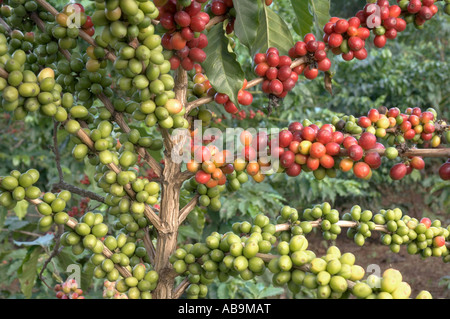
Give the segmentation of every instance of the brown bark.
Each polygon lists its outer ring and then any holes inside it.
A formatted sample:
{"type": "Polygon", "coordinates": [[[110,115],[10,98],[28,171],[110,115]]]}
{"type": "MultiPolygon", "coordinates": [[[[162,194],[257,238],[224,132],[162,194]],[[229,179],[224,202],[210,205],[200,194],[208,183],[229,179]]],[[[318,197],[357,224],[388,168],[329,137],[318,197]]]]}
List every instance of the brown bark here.
{"type": "MultiPolygon", "coordinates": [[[[179,200],[181,187],[183,180],[181,173],[181,163],[176,163],[172,161],[171,154],[174,144],[167,130],[161,128],[161,132],[164,139],[164,144],[165,150],[164,155],[164,168],[162,173],[161,192],[161,208],[159,214],[162,227],[158,232],[154,269],[159,273],[159,281],[152,297],[159,299],[171,299],[175,297],[174,292],[175,279],[177,275],[173,269],[169,259],[177,247],[177,238],[179,226],[179,221],[180,207],[179,200]]],[[[175,90],[176,97],[184,106],[186,102],[187,80],[187,73],[180,68],[175,79],[176,83],[175,90]]]]}

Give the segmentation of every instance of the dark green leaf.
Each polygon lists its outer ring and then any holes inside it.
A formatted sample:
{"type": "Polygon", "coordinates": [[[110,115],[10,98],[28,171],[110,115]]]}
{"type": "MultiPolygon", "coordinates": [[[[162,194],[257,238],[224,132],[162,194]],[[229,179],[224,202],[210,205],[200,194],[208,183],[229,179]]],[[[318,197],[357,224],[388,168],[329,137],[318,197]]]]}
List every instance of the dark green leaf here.
{"type": "Polygon", "coordinates": [[[260,2],[252,0],[241,0],[233,2],[236,13],[236,17],[234,27],[235,33],[241,43],[250,48],[256,39],[259,22],[260,2]]]}
{"type": "Polygon", "coordinates": [[[329,10],[330,12],[330,0],[310,0],[310,7],[313,14],[315,18],[315,21],[318,25],[320,29],[323,29],[324,25],[329,21],[330,17],[329,10]]]}
{"type": "Polygon", "coordinates": [[[26,298],[30,298],[32,294],[32,289],[35,283],[37,276],[37,265],[39,256],[43,249],[41,246],[33,246],[29,248],[29,249],[25,258],[22,263],[22,264],[18,270],[18,277],[20,284],[21,290],[26,298]]]}
{"type": "Polygon", "coordinates": [[[251,49],[253,55],[259,52],[265,52],[270,47],[276,47],[279,51],[281,55],[286,55],[291,47],[293,47],[294,43],[292,36],[288,27],[284,20],[275,12],[266,6],[264,6],[260,13],[260,22],[255,43],[254,44],[251,49]]]}
{"type": "Polygon", "coordinates": [[[296,17],[296,23],[293,23],[293,27],[296,32],[303,37],[308,33],[312,31],[314,21],[313,17],[314,18],[309,9],[309,1],[303,0],[300,1],[296,0],[291,0],[292,7],[296,17]]]}
{"type": "Polygon", "coordinates": [[[202,64],[206,74],[211,84],[217,91],[228,95],[231,101],[237,105],[238,107],[237,98],[238,91],[242,88],[244,79],[244,73],[239,63],[237,62],[235,53],[229,50],[229,39],[225,36],[225,32],[222,24],[216,24],[208,33],[208,37],[209,41],[208,46],[204,48],[207,58],[202,64]]]}

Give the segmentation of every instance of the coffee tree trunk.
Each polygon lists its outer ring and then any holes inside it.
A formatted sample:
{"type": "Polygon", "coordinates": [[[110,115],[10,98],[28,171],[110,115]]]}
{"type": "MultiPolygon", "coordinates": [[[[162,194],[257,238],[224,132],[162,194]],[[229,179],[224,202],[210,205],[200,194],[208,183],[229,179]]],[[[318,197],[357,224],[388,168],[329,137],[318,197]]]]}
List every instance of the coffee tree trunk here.
{"type": "MultiPolygon", "coordinates": [[[[172,299],[173,295],[174,283],[176,275],[169,260],[170,256],[173,254],[177,247],[177,238],[179,225],[180,197],[180,191],[183,181],[181,174],[181,164],[174,162],[171,155],[173,147],[176,142],[172,140],[167,130],[162,129],[162,134],[164,141],[165,150],[164,155],[164,167],[162,175],[161,190],[161,209],[159,215],[161,220],[162,228],[158,233],[156,252],[154,267],[159,274],[159,282],[153,296],[158,299],[172,299]]],[[[175,97],[185,105],[186,103],[187,77],[187,73],[180,68],[176,75],[175,97]]]]}

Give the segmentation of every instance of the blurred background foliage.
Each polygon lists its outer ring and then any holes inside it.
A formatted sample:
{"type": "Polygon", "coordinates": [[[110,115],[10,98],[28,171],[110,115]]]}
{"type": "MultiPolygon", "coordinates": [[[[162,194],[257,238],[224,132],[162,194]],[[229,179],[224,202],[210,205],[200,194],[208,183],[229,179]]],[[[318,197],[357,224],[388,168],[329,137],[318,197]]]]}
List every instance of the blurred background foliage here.
{"type": "MultiPolygon", "coordinates": [[[[402,110],[408,107],[435,108],[441,118],[450,119],[449,100],[450,96],[449,77],[450,31],[449,16],[440,13],[427,23],[422,31],[410,26],[383,49],[370,48],[367,60],[344,62],[339,56],[333,59],[333,95],[327,92],[320,77],[313,81],[303,79],[281,103],[269,113],[267,109],[268,99],[262,93],[259,86],[252,89],[255,101],[245,112],[262,110],[256,117],[232,118],[214,103],[208,106],[221,121],[213,125],[222,129],[229,127],[287,127],[290,122],[305,120],[329,122],[333,115],[365,115],[369,109],[381,106],[398,107],[402,110]]],[[[274,219],[283,205],[289,205],[301,210],[327,200],[342,213],[355,204],[374,211],[384,208],[399,207],[413,217],[427,216],[440,219],[447,225],[450,219],[450,186],[438,178],[437,171],[444,159],[426,159],[426,169],[394,183],[387,174],[392,164],[383,159],[383,164],[368,182],[343,173],[317,182],[311,173],[303,173],[293,179],[282,173],[269,177],[261,185],[249,180],[238,192],[224,194],[220,212],[210,212],[203,208],[196,208],[180,229],[180,242],[193,242],[203,239],[213,231],[228,232],[235,221],[250,220],[261,211],[274,219]]],[[[53,123],[45,118],[29,116],[23,122],[13,122],[8,114],[1,114],[0,119],[0,176],[14,169],[24,171],[32,167],[38,168],[41,174],[39,188],[50,191],[52,184],[59,180],[51,149],[53,123]]],[[[0,298],[24,298],[19,283],[26,274],[18,275],[24,264],[24,258],[37,253],[28,246],[19,243],[43,237],[37,230],[36,224],[38,216],[31,207],[23,207],[14,212],[0,211],[0,298]]],[[[209,298],[255,298],[278,297],[288,290],[271,286],[270,276],[266,275],[249,283],[234,279],[210,287],[209,298]]],[[[72,145],[68,136],[60,135],[61,164],[66,182],[85,188],[81,182],[85,175],[91,176],[92,168],[74,160],[71,154],[72,145]]],[[[86,264],[86,255],[74,256],[64,248],[43,273],[44,277],[55,283],[68,275],[63,272],[70,263],[86,264]]],[[[365,0],[331,1],[330,16],[350,17],[365,5],[365,0]]],[[[292,27],[295,17],[289,0],[275,0],[272,7],[290,27],[295,41],[303,39],[292,27]]],[[[252,59],[247,48],[236,42],[235,51],[248,79],[254,78],[252,59]]],[[[40,246],[39,258],[27,258],[39,273],[50,253],[53,242],[53,236],[40,246]]],[[[101,297],[101,282],[87,276],[82,288],[89,289],[88,298],[101,297]]],[[[32,291],[32,298],[53,298],[55,294],[38,279],[32,291]]],[[[71,205],[79,205],[80,196],[74,196],[71,205]]],[[[306,298],[312,295],[306,290],[299,294],[306,298]]],[[[189,194],[182,194],[182,202],[187,202],[189,194]]],[[[323,34],[316,24],[314,34],[323,34]]],[[[104,206],[96,206],[97,211],[104,211],[104,206]]],[[[86,274],[93,270],[83,269],[86,274]]],[[[58,0],[60,6],[66,1],[58,0]]]]}

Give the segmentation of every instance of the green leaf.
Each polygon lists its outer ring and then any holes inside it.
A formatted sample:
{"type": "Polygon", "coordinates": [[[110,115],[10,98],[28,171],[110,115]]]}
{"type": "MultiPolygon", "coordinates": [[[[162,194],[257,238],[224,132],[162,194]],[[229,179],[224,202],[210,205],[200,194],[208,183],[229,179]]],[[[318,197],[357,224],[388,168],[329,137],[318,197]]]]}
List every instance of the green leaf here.
{"type": "Polygon", "coordinates": [[[81,275],[81,287],[83,290],[87,290],[91,285],[93,281],[94,277],[94,273],[95,265],[92,263],[86,263],[84,266],[83,271],[81,275]]]}
{"type": "Polygon", "coordinates": [[[37,265],[39,256],[43,249],[41,246],[33,246],[28,249],[27,254],[17,272],[18,273],[18,277],[20,284],[21,290],[26,298],[30,298],[32,294],[32,289],[35,283],[37,276],[37,265]]]}
{"type": "Polygon", "coordinates": [[[284,289],[279,287],[268,287],[259,293],[258,298],[263,298],[276,296],[281,294],[284,293],[284,289]]]}
{"type": "Polygon", "coordinates": [[[29,221],[25,220],[19,220],[16,216],[12,216],[14,217],[7,218],[4,223],[4,224],[8,229],[12,231],[20,229],[30,224],[29,221]]]}
{"type": "Polygon", "coordinates": [[[330,16],[329,12],[330,10],[330,0],[310,0],[310,7],[313,14],[315,18],[315,21],[318,25],[320,29],[323,29],[324,25],[328,22],[329,22],[330,16]]]}
{"type": "Polygon", "coordinates": [[[205,70],[206,75],[210,82],[217,92],[227,94],[232,102],[238,107],[237,98],[238,91],[242,88],[245,75],[240,64],[237,62],[237,58],[234,52],[228,50],[229,40],[225,35],[223,24],[220,23],[214,26],[208,33],[208,37],[209,41],[208,46],[204,48],[207,58],[202,64],[202,66],[205,70]]]}
{"type": "Polygon", "coordinates": [[[296,17],[296,23],[293,23],[293,27],[296,32],[303,37],[307,34],[311,32],[314,22],[314,18],[309,9],[309,1],[305,1],[291,0],[291,4],[296,17]]]}
{"type": "Polygon", "coordinates": [[[236,17],[234,27],[235,33],[241,43],[250,48],[254,42],[256,38],[259,24],[260,2],[252,0],[242,0],[233,2],[236,13],[236,17]]]}
{"type": "Polygon", "coordinates": [[[287,55],[290,48],[293,48],[294,42],[288,26],[280,16],[272,10],[266,6],[264,6],[260,13],[260,22],[255,43],[254,44],[251,49],[253,55],[259,52],[265,52],[270,47],[276,47],[279,51],[281,55],[287,55]]]}
{"type": "Polygon", "coordinates": [[[47,247],[51,245],[53,241],[54,237],[54,235],[50,234],[46,234],[46,235],[39,237],[35,240],[30,242],[27,242],[13,241],[15,245],[20,246],[43,246],[47,247]]]}
{"type": "Polygon", "coordinates": [[[24,218],[27,213],[27,210],[29,205],[28,201],[24,200],[20,201],[17,204],[13,209],[16,215],[20,220],[24,218]]]}

